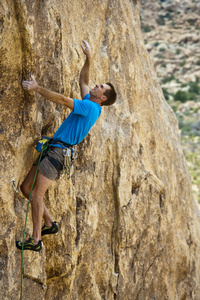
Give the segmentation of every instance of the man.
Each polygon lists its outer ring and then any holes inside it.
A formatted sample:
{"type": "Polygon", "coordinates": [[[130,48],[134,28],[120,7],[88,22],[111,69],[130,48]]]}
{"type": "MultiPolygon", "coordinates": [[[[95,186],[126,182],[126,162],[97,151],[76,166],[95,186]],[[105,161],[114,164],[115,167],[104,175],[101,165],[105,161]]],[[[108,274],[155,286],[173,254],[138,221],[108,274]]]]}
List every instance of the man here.
{"type": "MultiPolygon", "coordinates": [[[[38,85],[33,76],[31,81],[23,81],[22,85],[25,90],[33,91],[37,92],[47,99],[53,102],[64,105],[71,109],[72,111],[65,121],[61,125],[54,135],[52,144],[48,153],[41,161],[31,197],[31,202],[33,226],[33,237],[24,243],[24,250],[40,251],[42,247],[41,236],[48,234],[55,234],[58,230],[58,226],[53,220],[44,204],[43,199],[45,192],[53,181],[59,178],[60,173],[57,169],[55,163],[63,166],[64,163],[63,148],[80,143],[100,116],[102,108],[102,106],[111,105],[116,101],[116,93],[112,84],[108,83],[100,84],[96,84],[94,88],[89,92],[89,71],[91,59],[91,49],[89,45],[86,41],[83,41],[84,45],[81,46],[86,59],[80,74],[80,78],[79,82],[82,100],[73,99],[54,92],[52,92],[38,85]],[[42,228],[42,218],[44,218],[45,223],[42,228]]],[[[21,186],[21,190],[27,199],[29,197],[30,192],[37,166],[38,165],[34,164],[21,186]]],[[[16,245],[18,249],[22,250],[22,242],[16,240],[16,245]]]]}

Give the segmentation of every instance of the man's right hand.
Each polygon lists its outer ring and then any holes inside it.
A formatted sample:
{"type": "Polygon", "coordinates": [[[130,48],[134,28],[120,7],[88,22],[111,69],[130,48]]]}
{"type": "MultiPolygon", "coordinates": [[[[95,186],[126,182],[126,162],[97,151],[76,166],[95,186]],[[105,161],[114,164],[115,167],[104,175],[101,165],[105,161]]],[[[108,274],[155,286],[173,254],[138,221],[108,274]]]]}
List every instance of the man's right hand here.
{"type": "Polygon", "coordinates": [[[29,81],[22,81],[22,85],[23,89],[31,91],[37,91],[38,85],[36,81],[35,80],[33,75],[31,75],[31,79],[33,80],[29,81]]]}
{"type": "Polygon", "coordinates": [[[81,45],[83,52],[86,56],[86,57],[90,58],[91,56],[91,48],[88,42],[84,40],[83,41],[84,45],[81,45]]]}

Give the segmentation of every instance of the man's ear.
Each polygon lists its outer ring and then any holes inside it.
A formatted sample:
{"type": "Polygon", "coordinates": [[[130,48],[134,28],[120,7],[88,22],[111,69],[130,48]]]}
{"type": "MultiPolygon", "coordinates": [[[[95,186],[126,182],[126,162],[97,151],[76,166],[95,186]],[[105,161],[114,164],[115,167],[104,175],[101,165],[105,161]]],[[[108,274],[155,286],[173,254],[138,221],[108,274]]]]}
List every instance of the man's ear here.
{"type": "Polygon", "coordinates": [[[103,99],[103,102],[107,100],[107,96],[105,95],[104,94],[101,98],[102,101],[103,99]]]}

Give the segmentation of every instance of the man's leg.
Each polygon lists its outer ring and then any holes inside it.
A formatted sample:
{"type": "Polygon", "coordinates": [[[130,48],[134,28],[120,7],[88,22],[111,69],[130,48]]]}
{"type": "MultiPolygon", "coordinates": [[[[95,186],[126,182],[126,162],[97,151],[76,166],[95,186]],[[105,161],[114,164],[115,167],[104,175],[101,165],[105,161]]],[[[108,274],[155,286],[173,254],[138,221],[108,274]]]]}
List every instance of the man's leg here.
{"type": "MultiPolygon", "coordinates": [[[[25,196],[28,200],[32,185],[35,175],[37,167],[37,165],[33,165],[31,169],[27,175],[25,179],[21,185],[20,188],[24,196],[25,196]]],[[[44,206],[44,210],[43,217],[46,225],[50,227],[52,224],[53,220],[50,215],[45,205],[44,206]]]]}
{"type": "MultiPolygon", "coordinates": [[[[33,225],[33,233],[32,237],[24,243],[24,249],[22,242],[16,240],[16,247],[21,250],[23,249],[26,250],[40,251],[42,248],[41,240],[41,236],[48,234],[54,234],[58,232],[58,227],[51,217],[49,213],[44,204],[43,199],[45,193],[48,188],[53,181],[53,178],[49,179],[45,176],[39,171],[38,171],[34,186],[32,191],[31,200],[32,215],[33,225]],[[42,227],[42,220],[43,216],[46,225],[42,227]]],[[[34,165],[29,172],[24,181],[20,187],[22,192],[26,198],[29,198],[30,193],[33,182],[37,168],[38,167],[34,165]]],[[[48,160],[45,165],[45,167],[47,163],[47,175],[49,170],[52,175],[52,166],[48,164],[48,160]]],[[[53,177],[56,175],[53,169],[53,177]]],[[[43,166],[44,169],[44,163],[43,166]]]]}
{"type": "Polygon", "coordinates": [[[38,171],[37,177],[34,186],[31,197],[32,216],[33,224],[33,235],[34,243],[37,244],[41,238],[41,234],[42,220],[44,213],[44,205],[43,198],[46,191],[50,185],[53,181],[53,180],[47,178],[38,171]]]}

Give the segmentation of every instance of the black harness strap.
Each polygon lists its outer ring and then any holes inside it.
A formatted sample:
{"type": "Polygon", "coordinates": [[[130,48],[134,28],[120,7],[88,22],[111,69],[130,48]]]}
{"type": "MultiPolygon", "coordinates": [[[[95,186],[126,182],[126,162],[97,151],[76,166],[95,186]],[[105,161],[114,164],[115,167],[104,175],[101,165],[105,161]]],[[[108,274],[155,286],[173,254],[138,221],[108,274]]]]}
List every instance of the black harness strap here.
{"type": "Polygon", "coordinates": [[[59,145],[69,148],[67,147],[71,148],[74,146],[63,142],[61,142],[52,140],[48,143],[51,144],[56,144],[54,145],[59,144],[59,145]]]}
{"type": "Polygon", "coordinates": [[[61,172],[63,169],[63,164],[62,164],[56,159],[48,155],[49,149],[52,147],[53,149],[53,146],[50,145],[53,144],[55,145],[58,144],[62,146],[63,148],[67,147],[65,148],[70,148],[71,150],[72,146],[72,145],[67,144],[63,142],[52,141],[54,140],[52,139],[51,138],[48,142],[48,147],[44,152],[42,156],[41,161],[47,156],[47,157],[51,164],[55,167],[58,172],[61,172]]]}
{"type": "Polygon", "coordinates": [[[63,169],[63,163],[62,165],[59,161],[52,157],[48,155],[49,149],[49,148],[43,152],[42,156],[41,161],[46,157],[47,157],[51,164],[55,167],[58,172],[61,172],[63,169]]]}
{"type": "Polygon", "coordinates": [[[47,157],[51,164],[55,167],[58,172],[59,170],[59,172],[63,170],[63,166],[59,161],[52,157],[48,156],[48,155],[47,153],[47,157]]]}

